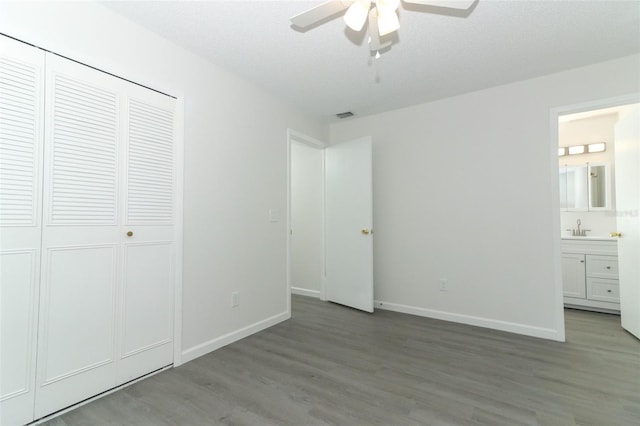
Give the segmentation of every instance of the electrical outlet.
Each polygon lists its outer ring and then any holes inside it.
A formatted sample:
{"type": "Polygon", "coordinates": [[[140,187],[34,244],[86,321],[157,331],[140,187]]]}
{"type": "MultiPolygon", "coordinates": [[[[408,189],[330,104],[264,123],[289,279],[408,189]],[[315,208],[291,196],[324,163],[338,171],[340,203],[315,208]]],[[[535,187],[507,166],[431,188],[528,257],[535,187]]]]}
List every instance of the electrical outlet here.
{"type": "Polygon", "coordinates": [[[239,292],[232,292],[232,307],[238,307],[240,303],[239,292]]]}
{"type": "Polygon", "coordinates": [[[448,283],[447,279],[443,278],[444,279],[440,279],[440,291],[444,292],[448,291],[448,283]]]}

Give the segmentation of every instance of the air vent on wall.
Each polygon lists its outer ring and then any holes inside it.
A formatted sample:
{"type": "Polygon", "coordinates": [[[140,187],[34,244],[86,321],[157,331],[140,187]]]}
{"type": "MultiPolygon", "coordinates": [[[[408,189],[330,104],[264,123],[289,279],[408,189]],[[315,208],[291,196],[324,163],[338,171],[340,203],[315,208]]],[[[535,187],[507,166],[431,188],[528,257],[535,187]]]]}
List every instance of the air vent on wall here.
{"type": "Polygon", "coordinates": [[[341,119],[347,118],[353,116],[354,114],[352,112],[348,111],[347,112],[337,113],[336,116],[341,119]]]}

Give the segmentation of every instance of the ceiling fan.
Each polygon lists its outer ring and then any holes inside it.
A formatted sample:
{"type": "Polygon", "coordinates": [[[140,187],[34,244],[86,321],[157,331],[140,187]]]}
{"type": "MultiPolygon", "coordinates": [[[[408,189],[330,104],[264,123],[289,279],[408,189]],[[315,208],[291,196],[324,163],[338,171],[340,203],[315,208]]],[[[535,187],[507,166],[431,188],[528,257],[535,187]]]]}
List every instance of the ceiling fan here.
{"type": "MultiPolygon", "coordinates": [[[[372,52],[387,48],[391,45],[391,41],[382,42],[380,37],[390,34],[399,29],[399,21],[396,11],[400,4],[400,0],[329,0],[315,7],[290,18],[292,24],[296,27],[304,29],[319,23],[323,20],[346,10],[344,18],[346,25],[355,31],[362,31],[368,18],[370,36],[369,45],[372,52]]],[[[464,10],[468,9],[477,0],[401,0],[406,3],[464,10]]],[[[375,56],[379,57],[379,53],[375,56]]]]}

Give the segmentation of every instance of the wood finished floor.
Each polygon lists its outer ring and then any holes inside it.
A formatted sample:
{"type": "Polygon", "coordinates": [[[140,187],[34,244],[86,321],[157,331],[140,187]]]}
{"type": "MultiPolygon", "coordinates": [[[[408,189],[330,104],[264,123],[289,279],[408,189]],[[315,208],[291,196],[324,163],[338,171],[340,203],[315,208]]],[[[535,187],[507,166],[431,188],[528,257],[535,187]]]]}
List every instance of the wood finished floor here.
{"type": "Polygon", "coordinates": [[[378,310],[372,315],[301,296],[294,296],[292,319],[179,367],[159,374],[49,421],[49,426],[96,425],[516,425],[640,425],[640,342],[620,328],[618,316],[570,310],[566,311],[567,343],[560,343],[441,321],[378,310]]]}

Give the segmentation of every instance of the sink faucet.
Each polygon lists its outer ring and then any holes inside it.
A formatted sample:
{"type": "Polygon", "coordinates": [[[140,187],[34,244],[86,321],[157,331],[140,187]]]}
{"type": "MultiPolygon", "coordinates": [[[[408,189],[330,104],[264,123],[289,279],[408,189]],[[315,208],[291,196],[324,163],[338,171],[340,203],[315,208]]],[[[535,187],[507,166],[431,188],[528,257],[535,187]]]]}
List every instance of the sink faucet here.
{"type": "Polygon", "coordinates": [[[581,219],[577,219],[577,229],[567,229],[567,231],[571,231],[573,237],[574,236],[580,236],[584,237],[586,236],[586,232],[590,232],[592,230],[585,229],[581,229],[581,219]]]}

